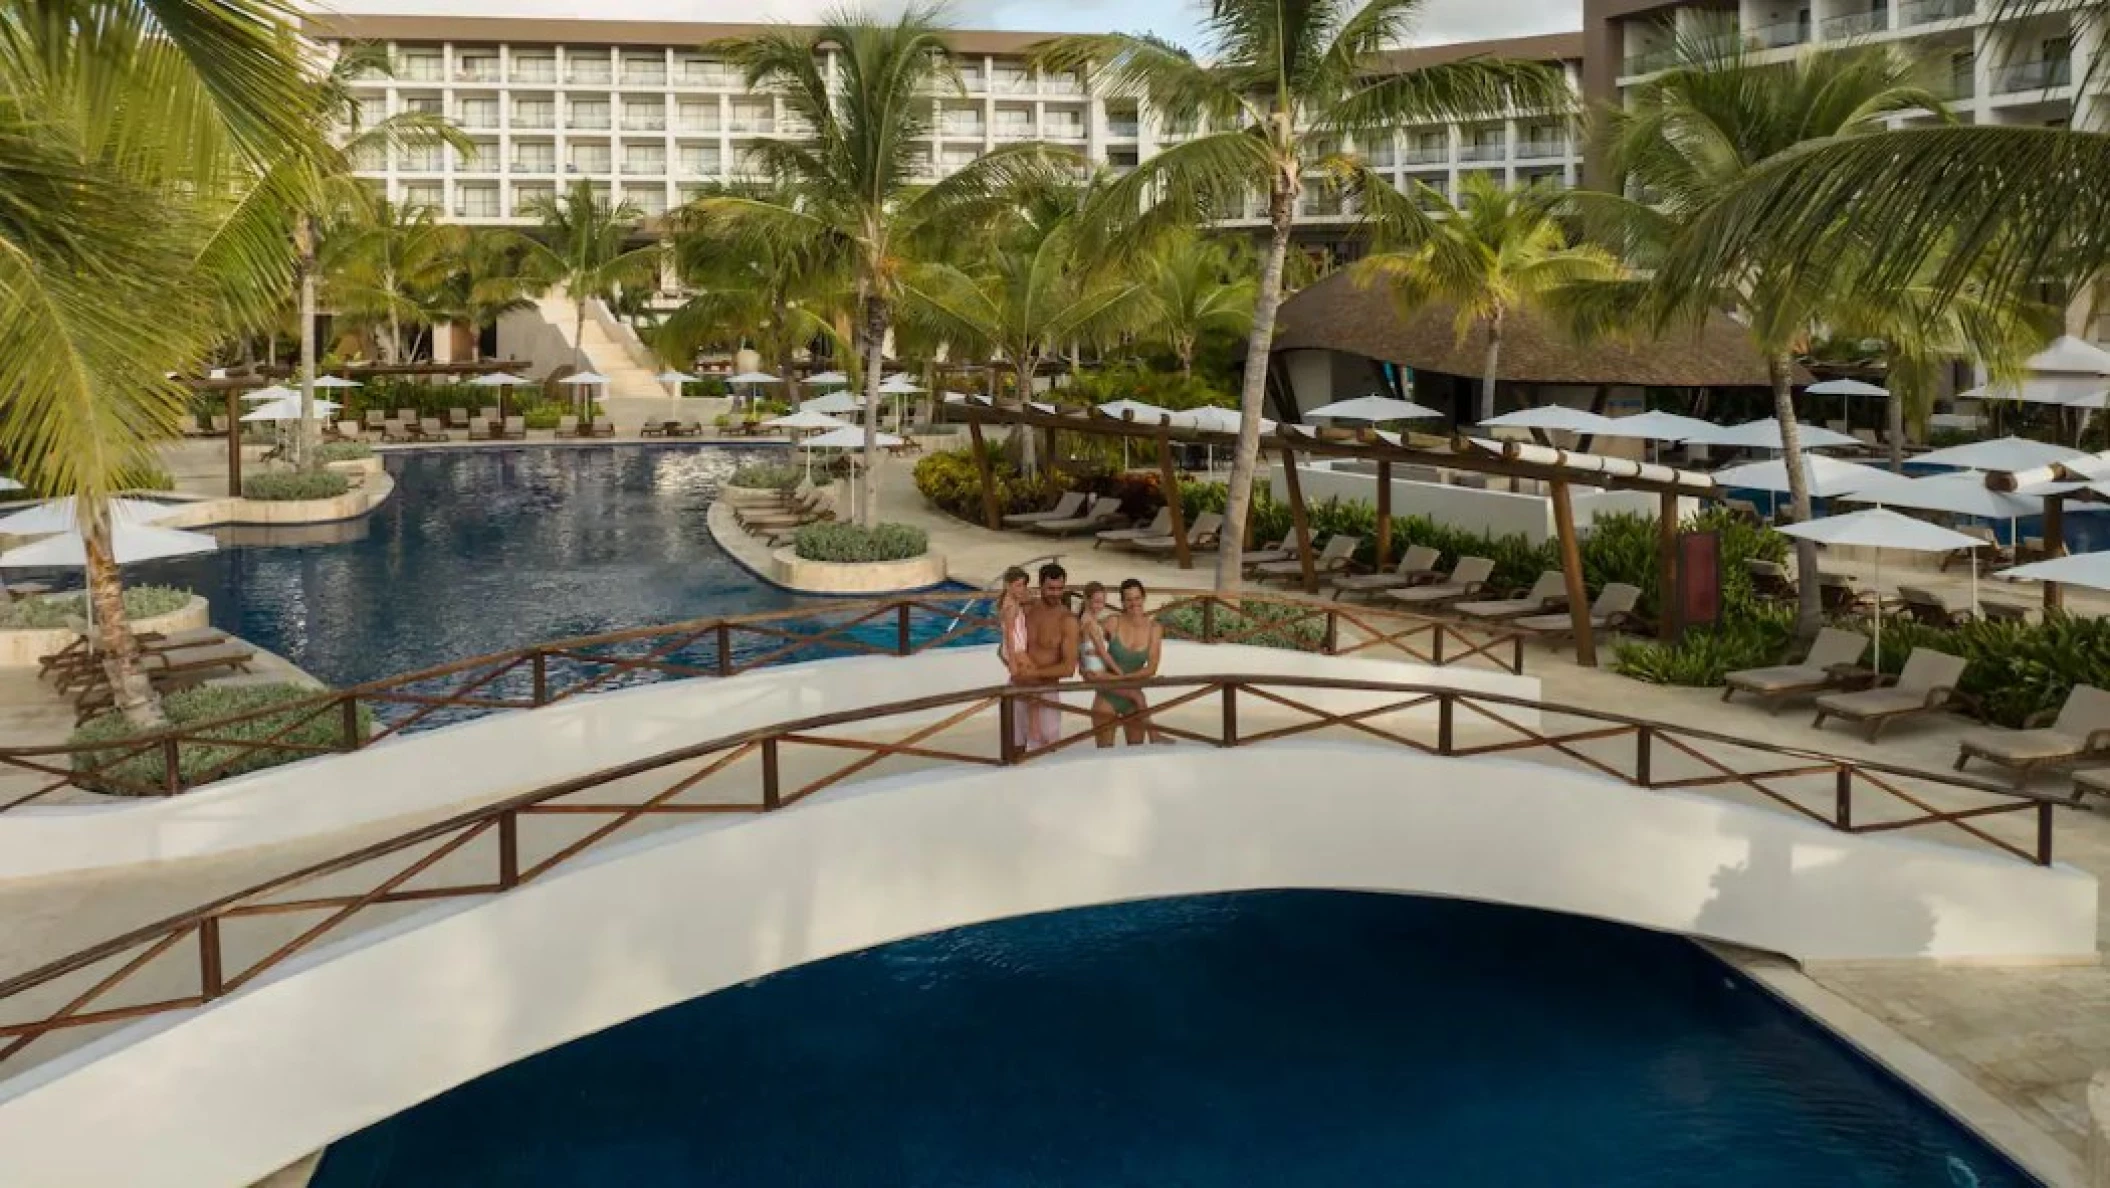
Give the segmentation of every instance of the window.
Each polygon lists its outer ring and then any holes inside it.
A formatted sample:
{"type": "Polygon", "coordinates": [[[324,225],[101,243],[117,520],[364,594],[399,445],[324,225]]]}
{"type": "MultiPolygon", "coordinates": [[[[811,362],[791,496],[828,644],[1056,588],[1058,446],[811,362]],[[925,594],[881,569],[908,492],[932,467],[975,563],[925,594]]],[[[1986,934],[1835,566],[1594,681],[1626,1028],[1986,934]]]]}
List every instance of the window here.
{"type": "Polygon", "coordinates": [[[686,132],[717,132],[720,127],[720,108],[718,102],[713,100],[683,101],[678,104],[676,116],[676,130],[686,132]]]}
{"type": "Polygon", "coordinates": [[[949,136],[970,137],[979,140],[985,133],[980,107],[947,107],[941,112],[940,127],[943,134],[949,136]]]}
{"type": "Polygon", "coordinates": [[[437,208],[441,206],[444,194],[443,187],[437,183],[413,183],[403,186],[401,205],[408,207],[426,207],[437,208]]]}
{"type": "Polygon", "coordinates": [[[549,186],[514,186],[512,214],[517,217],[532,217],[538,204],[546,204],[554,199],[554,189],[549,186]]]}
{"type": "Polygon", "coordinates": [[[611,150],[607,144],[575,144],[570,147],[570,173],[602,175],[611,172],[611,150]]]}
{"type": "Polygon", "coordinates": [[[1082,139],[1086,133],[1081,112],[1065,110],[1051,110],[1046,113],[1045,122],[1045,135],[1054,139],[1082,139]]]}
{"type": "Polygon", "coordinates": [[[735,102],[732,106],[730,125],[732,132],[766,133],[774,130],[773,106],[767,103],[735,102]]]}
{"type": "Polygon", "coordinates": [[[1030,75],[1023,65],[1000,65],[994,67],[992,74],[994,89],[999,92],[1023,92],[1031,89],[1030,75]]]}
{"type": "Polygon", "coordinates": [[[433,52],[405,53],[398,62],[396,76],[399,80],[437,82],[443,78],[443,61],[440,54],[433,52]]]}
{"type": "Polygon", "coordinates": [[[621,79],[624,85],[643,86],[664,86],[667,80],[665,61],[662,56],[624,55],[621,79]]]}
{"type": "Polygon", "coordinates": [[[402,101],[402,111],[410,113],[415,113],[437,117],[443,116],[444,112],[441,98],[437,96],[403,96],[402,101]]]}
{"type": "Polygon", "coordinates": [[[555,102],[549,98],[522,99],[514,101],[511,126],[516,129],[549,129],[555,126],[555,102]]]}
{"type": "Polygon", "coordinates": [[[398,147],[397,166],[399,172],[412,173],[425,173],[438,172],[442,169],[441,150],[436,145],[398,147]]]}
{"type": "Polygon", "coordinates": [[[456,168],[461,171],[490,172],[498,169],[499,153],[498,143],[495,139],[480,138],[472,140],[466,151],[456,151],[456,168]]]}
{"type": "Polygon", "coordinates": [[[610,127],[610,106],[608,100],[591,100],[571,99],[567,121],[568,127],[586,129],[606,129],[610,127]]]}
{"type": "Polygon", "coordinates": [[[729,65],[712,59],[697,57],[684,57],[680,63],[676,81],[682,85],[722,87],[733,85],[737,80],[729,65]]]}
{"type": "Polygon", "coordinates": [[[523,143],[516,141],[513,145],[513,159],[512,172],[528,174],[550,174],[555,172],[555,145],[547,142],[523,143]]]}
{"type": "Polygon", "coordinates": [[[387,166],[387,149],[384,144],[366,143],[356,147],[352,158],[353,168],[357,171],[384,171],[387,166]]]}
{"type": "Polygon", "coordinates": [[[635,130],[663,130],[665,126],[665,108],[661,99],[625,100],[623,107],[623,128],[635,130]]]}
{"type": "Polygon", "coordinates": [[[648,145],[628,144],[624,146],[622,172],[627,175],[663,175],[666,170],[666,158],[664,145],[648,145]]]}
{"type": "Polygon", "coordinates": [[[995,113],[995,127],[996,137],[1001,140],[1019,140],[1032,139],[1034,135],[1033,112],[1028,108],[999,106],[995,113]]]}
{"type": "Polygon", "coordinates": [[[456,216],[471,218],[497,218],[500,210],[498,187],[490,185],[461,186],[457,193],[456,216]]]}
{"type": "Polygon", "coordinates": [[[498,122],[498,100],[494,97],[463,98],[458,101],[459,108],[458,123],[465,128],[485,128],[496,127],[498,122]]]}
{"type": "Polygon", "coordinates": [[[668,205],[664,187],[634,188],[626,187],[624,194],[625,200],[631,202],[643,216],[650,217],[666,214],[668,205]]]}
{"type": "Polygon", "coordinates": [[[527,55],[515,55],[511,60],[509,74],[512,81],[528,83],[554,83],[557,77],[555,56],[546,54],[531,54],[527,55]]]}
{"type": "Polygon", "coordinates": [[[612,76],[611,64],[607,56],[567,56],[567,80],[574,84],[605,84],[611,82],[612,76]]]}
{"type": "Polygon", "coordinates": [[[459,80],[474,82],[497,82],[499,77],[499,56],[493,51],[472,51],[459,54],[456,76],[459,80]]]}
{"type": "Polygon", "coordinates": [[[722,158],[717,145],[684,145],[679,147],[679,163],[681,175],[685,177],[695,177],[714,178],[720,175],[722,158]]]}

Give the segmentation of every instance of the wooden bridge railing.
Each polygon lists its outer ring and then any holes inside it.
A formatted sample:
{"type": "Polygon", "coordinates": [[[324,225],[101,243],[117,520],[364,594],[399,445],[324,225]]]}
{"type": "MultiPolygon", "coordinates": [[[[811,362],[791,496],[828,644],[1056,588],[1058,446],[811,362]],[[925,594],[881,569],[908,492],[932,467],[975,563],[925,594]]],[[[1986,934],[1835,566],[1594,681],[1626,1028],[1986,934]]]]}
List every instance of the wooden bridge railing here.
{"type": "MultiPolygon", "coordinates": [[[[1001,686],[940,694],[753,729],[569,779],[441,820],[230,894],[0,983],[0,1067],[41,1037],[195,1007],[236,991],[362,922],[386,922],[394,905],[504,894],[560,867],[641,822],[671,823],[708,814],[756,814],[782,810],[888,762],[887,774],[933,766],[1025,765],[1094,740],[1105,723],[1064,702],[1053,741],[1030,748],[1016,734],[1020,713],[1056,693],[1079,699],[1077,685],[1035,689],[1001,686]]],[[[1756,743],[1741,738],[1597,710],[1440,686],[1318,677],[1217,675],[1106,684],[1102,688],[1141,692],[1151,704],[1132,715],[1176,740],[1214,747],[1254,747],[1318,732],[1428,756],[1533,758],[1654,791],[1726,793],[1849,834],[1918,830],[2041,865],[2052,862],[2054,804],[1987,781],[1756,743]],[[2022,819],[1998,833],[1993,822],[2011,815],[2022,819]]],[[[1455,795],[1472,795],[1472,780],[1447,782],[1455,795]]]]}
{"type": "MultiPolygon", "coordinates": [[[[924,594],[753,615],[702,619],[560,640],[445,664],[257,710],[108,743],[0,748],[0,773],[27,773],[38,782],[31,788],[0,793],[0,812],[46,799],[67,788],[139,797],[174,795],[246,769],[261,751],[278,760],[356,750],[395,735],[484,713],[535,710],[582,694],[654,680],[733,676],[779,663],[839,656],[910,656],[994,634],[993,596],[986,591],[924,594]]],[[[1170,638],[1206,643],[1249,643],[1445,666],[1476,665],[1522,674],[1525,637],[1514,630],[1281,595],[1245,592],[1233,600],[1206,590],[1154,592],[1152,604],[1170,638]]]]}

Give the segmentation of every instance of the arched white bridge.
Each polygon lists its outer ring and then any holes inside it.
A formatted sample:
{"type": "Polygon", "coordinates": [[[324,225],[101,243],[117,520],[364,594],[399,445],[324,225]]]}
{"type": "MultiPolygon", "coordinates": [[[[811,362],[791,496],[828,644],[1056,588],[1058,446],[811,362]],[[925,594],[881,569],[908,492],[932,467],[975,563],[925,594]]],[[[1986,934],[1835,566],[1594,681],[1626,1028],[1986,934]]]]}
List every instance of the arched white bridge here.
{"type": "MultiPolygon", "coordinates": [[[[912,935],[1034,912],[1164,896],[1269,888],[1326,888],[1449,896],[1569,912],[1816,958],[2076,958],[2094,951],[2095,880],[2030,859],[2037,805],[2017,800],[2014,813],[1961,815],[2000,802],[1981,784],[1793,753],[1498,693],[1343,677],[1242,675],[1169,678],[1151,688],[1168,730],[1196,745],[1096,752],[1082,730],[1056,752],[1026,756],[1002,742],[1008,690],[968,690],[753,730],[492,805],[296,879],[223,901],[32,985],[0,985],[0,1004],[44,997],[47,1026],[107,1007],[78,994],[142,952],[202,971],[198,994],[165,1002],[160,1013],[0,1082],[0,1148],[10,1152],[10,1183],[243,1184],[338,1137],[499,1066],[633,1017],[794,965],[912,935]],[[603,843],[625,825],[658,821],[662,831],[603,843]],[[329,927],[364,915],[381,917],[358,933],[329,927]],[[261,940],[237,933],[259,923],[287,929],[261,940]]],[[[0,1035],[35,1036],[11,1017],[0,1035]]]]}

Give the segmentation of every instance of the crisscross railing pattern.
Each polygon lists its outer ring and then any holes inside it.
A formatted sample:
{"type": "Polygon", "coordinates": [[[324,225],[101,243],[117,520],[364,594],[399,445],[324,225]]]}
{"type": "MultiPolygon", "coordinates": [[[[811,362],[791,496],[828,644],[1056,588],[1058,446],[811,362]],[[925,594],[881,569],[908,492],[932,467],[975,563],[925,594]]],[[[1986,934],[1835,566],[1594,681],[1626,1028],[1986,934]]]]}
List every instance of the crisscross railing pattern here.
{"type": "MultiPolygon", "coordinates": [[[[388,913],[429,901],[501,894],[574,861],[612,838],[708,815],[777,812],[854,779],[957,766],[1014,766],[1098,742],[1133,723],[1189,743],[1234,749],[1320,734],[1347,742],[1459,759],[1502,755],[1576,769],[1659,794],[1701,792],[1779,811],[1849,834],[1923,829],[1932,839],[1982,847],[2040,866],[2052,862],[2054,802],[1982,780],[1796,749],[1595,710],[1445,686],[1297,676],[1216,675],[1102,683],[1095,687],[1144,699],[1125,716],[1079,704],[1090,691],[1070,686],[980,688],[817,716],[733,734],[518,794],[228,895],[0,983],[0,1063],[43,1038],[199,1005],[235,991],[324,940],[396,918],[388,913]],[[1035,740],[1023,715],[1052,706],[1057,712],[1053,733],[1035,740]]],[[[1470,796],[1473,782],[1460,779],[1456,793],[1470,796]]]]}
{"type": "MultiPolygon", "coordinates": [[[[74,788],[125,796],[170,796],[224,777],[266,752],[277,760],[355,750],[389,737],[488,713],[529,711],[589,693],[652,681],[730,677],[775,664],[842,656],[909,656],[965,643],[994,641],[997,626],[992,595],[985,592],[936,592],[746,616],[702,619],[567,639],[461,660],[280,705],[111,743],[0,748],[0,774],[28,775],[0,790],[0,812],[74,788]]],[[[1205,643],[1258,644],[1444,666],[1466,664],[1522,673],[1524,636],[1511,630],[1293,597],[1175,590],[1153,593],[1153,604],[1170,638],[1205,643]]]]}

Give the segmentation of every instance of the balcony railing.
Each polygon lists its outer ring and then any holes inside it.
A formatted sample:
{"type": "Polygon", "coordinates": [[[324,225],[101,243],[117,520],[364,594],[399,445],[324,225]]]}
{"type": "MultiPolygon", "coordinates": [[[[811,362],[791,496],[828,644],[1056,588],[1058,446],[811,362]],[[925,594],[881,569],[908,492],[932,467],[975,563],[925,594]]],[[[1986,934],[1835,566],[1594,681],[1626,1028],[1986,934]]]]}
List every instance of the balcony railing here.
{"type": "Polygon", "coordinates": [[[1081,96],[1085,94],[1085,88],[1081,79],[1064,75],[1058,75],[1043,78],[1041,91],[1045,94],[1064,96],[1081,96]]]}
{"type": "Polygon", "coordinates": [[[666,171],[665,159],[632,159],[626,158],[622,163],[621,173],[630,176],[640,176],[663,175],[666,171]]]}
{"type": "Polygon", "coordinates": [[[556,81],[557,73],[554,61],[550,60],[524,62],[516,60],[512,64],[509,72],[511,80],[516,83],[545,84],[552,84],[556,81]]]}
{"type": "Polygon", "coordinates": [[[1931,83],[1928,88],[1936,97],[1946,101],[1969,99],[1975,96],[1975,78],[1970,70],[1960,70],[1954,72],[1945,78],[1940,78],[1931,83]]]}
{"type": "Polygon", "coordinates": [[[1827,40],[1846,39],[1865,36],[1889,30],[1889,12],[1884,7],[1860,12],[1829,17],[1821,25],[1822,37],[1827,40]]]}
{"type": "Polygon", "coordinates": [[[714,134],[720,131],[722,124],[720,120],[714,116],[709,118],[678,118],[674,126],[677,133],[705,133],[714,134]]]}
{"type": "Polygon", "coordinates": [[[541,110],[530,112],[516,109],[512,116],[511,127],[516,130],[549,130],[554,128],[554,112],[550,110],[541,110]]]}
{"type": "Polygon", "coordinates": [[[998,74],[992,77],[991,89],[998,93],[1030,93],[1035,88],[1031,76],[1013,76],[998,74]]]}
{"type": "Polygon", "coordinates": [[[585,110],[574,108],[569,112],[568,126],[572,128],[589,129],[607,129],[611,127],[611,116],[607,110],[585,110]]]}
{"type": "Polygon", "coordinates": [[[1668,68],[1676,61],[1677,53],[1673,48],[1662,48],[1645,51],[1626,57],[1623,63],[1623,73],[1629,76],[1646,74],[1668,68]]]}
{"type": "Polygon", "coordinates": [[[488,201],[469,203],[457,203],[456,216],[470,218],[498,218],[499,206],[495,197],[488,201]]]}
{"type": "Polygon", "coordinates": [[[738,76],[726,68],[685,68],[678,72],[676,80],[678,85],[710,87],[730,87],[737,84],[738,76]]]}
{"type": "Polygon", "coordinates": [[[441,172],[443,167],[440,158],[436,155],[420,157],[405,157],[397,162],[397,171],[401,173],[420,174],[441,172]]]}
{"type": "Polygon", "coordinates": [[[571,63],[567,71],[567,80],[573,85],[606,85],[612,81],[612,69],[606,64],[571,63]]]}
{"type": "Polygon", "coordinates": [[[999,124],[995,131],[995,139],[1002,141],[1025,141],[1035,139],[1036,133],[1035,128],[1029,124],[999,124]]]}
{"type": "Polygon", "coordinates": [[[1805,44],[1809,39],[1809,30],[1804,22],[1798,20],[1779,22],[1757,26],[1744,30],[1743,36],[1747,44],[1758,50],[1781,48],[1805,44]]]}
{"type": "Polygon", "coordinates": [[[1411,145],[1401,151],[1401,163],[1409,165],[1435,164],[1447,162],[1450,158],[1449,146],[1411,145]]]}
{"type": "Polygon", "coordinates": [[[455,76],[457,81],[476,83],[495,83],[499,81],[500,72],[496,58],[474,62],[464,61],[458,64],[455,76]]]}
{"type": "Polygon", "coordinates": [[[597,175],[606,175],[611,172],[612,162],[609,158],[586,157],[573,159],[566,169],[568,174],[597,175]]]}
{"type": "Polygon", "coordinates": [[[649,112],[626,112],[622,116],[622,128],[627,131],[665,131],[667,119],[663,113],[649,112]]]}
{"type": "Polygon", "coordinates": [[[1515,155],[1521,159],[1541,159],[1565,156],[1569,150],[1566,141],[1557,139],[1519,141],[1515,155]]]}
{"type": "Polygon", "coordinates": [[[665,86],[667,81],[667,73],[664,67],[643,68],[626,66],[621,73],[621,82],[627,86],[665,86]]]}
{"type": "Polygon", "coordinates": [[[1464,161],[1483,161],[1500,160],[1505,156],[1506,144],[1498,141],[1482,143],[1468,142],[1460,145],[1459,160],[1464,161]]]}
{"type": "Polygon", "coordinates": [[[1972,16],[1975,12],[1975,0],[1908,0],[1900,6],[1900,25],[1906,27],[1972,16]]]}
{"type": "Polygon", "coordinates": [[[2055,59],[2043,59],[2013,64],[1996,70],[1993,76],[1993,91],[1999,94],[2055,88],[2071,84],[2071,59],[2055,59]]]}
{"type": "Polygon", "coordinates": [[[458,112],[456,123],[463,129],[495,129],[498,123],[498,109],[494,106],[464,106],[458,112]]]}
{"type": "Polygon", "coordinates": [[[1086,129],[1082,123],[1052,123],[1045,125],[1043,134],[1045,138],[1052,140],[1083,140],[1086,136],[1086,129]]]}
{"type": "Polygon", "coordinates": [[[1399,152],[1388,146],[1373,149],[1369,152],[1368,163],[1371,168],[1380,169],[1389,169],[1397,166],[1400,158],[1399,152]]]}
{"type": "Polygon", "coordinates": [[[985,139],[985,125],[978,123],[946,123],[941,126],[941,135],[947,139],[985,139]]]}
{"type": "Polygon", "coordinates": [[[775,131],[775,117],[752,117],[734,116],[727,121],[728,129],[734,133],[754,133],[769,134],[775,131]]]}
{"type": "Polygon", "coordinates": [[[430,58],[406,58],[397,63],[396,78],[401,81],[422,82],[437,82],[442,80],[444,72],[443,62],[437,57],[430,58]]]}
{"type": "Polygon", "coordinates": [[[1108,125],[1108,134],[1111,139],[1137,139],[1140,133],[1139,123],[1135,121],[1110,121],[1108,125]]]}
{"type": "Polygon", "coordinates": [[[508,173],[528,175],[550,175],[556,171],[555,158],[515,158],[508,167],[508,173]]]}

